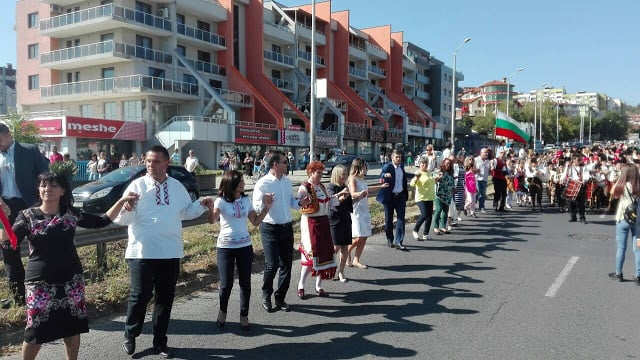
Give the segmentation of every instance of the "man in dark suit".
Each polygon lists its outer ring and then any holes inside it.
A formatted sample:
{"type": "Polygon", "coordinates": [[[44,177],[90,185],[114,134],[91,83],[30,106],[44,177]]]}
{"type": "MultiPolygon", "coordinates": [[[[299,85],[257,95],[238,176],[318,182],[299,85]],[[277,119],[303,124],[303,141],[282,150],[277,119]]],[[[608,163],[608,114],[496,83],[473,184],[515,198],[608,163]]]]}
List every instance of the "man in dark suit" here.
{"type": "Polygon", "coordinates": [[[376,198],[377,201],[383,205],[385,214],[385,230],[388,246],[403,250],[407,250],[403,243],[405,228],[405,217],[406,203],[408,198],[407,179],[403,166],[402,153],[399,149],[393,149],[391,156],[391,162],[384,164],[381,170],[380,177],[381,188],[376,198]],[[393,230],[393,220],[394,210],[397,216],[396,233],[394,238],[393,230]]]}
{"type": "MultiPolygon", "coordinates": [[[[37,179],[38,175],[48,170],[49,161],[41,153],[37,146],[30,144],[23,144],[15,142],[8,127],[4,123],[0,123],[0,188],[1,204],[6,204],[11,212],[7,214],[12,225],[20,210],[34,205],[39,198],[37,179]]],[[[10,288],[16,305],[21,305],[25,303],[25,289],[24,284],[25,272],[19,249],[15,250],[2,247],[2,253],[10,288]]]]}

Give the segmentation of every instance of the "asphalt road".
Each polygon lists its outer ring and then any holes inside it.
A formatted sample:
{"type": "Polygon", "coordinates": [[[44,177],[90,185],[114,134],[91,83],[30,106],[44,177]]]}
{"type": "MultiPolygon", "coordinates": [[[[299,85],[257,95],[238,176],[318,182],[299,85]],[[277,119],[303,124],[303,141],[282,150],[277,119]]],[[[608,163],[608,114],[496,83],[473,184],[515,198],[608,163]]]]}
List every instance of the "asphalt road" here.
{"type": "MultiPolygon", "coordinates": [[[[382,234],[369,239],[363,259],[371,269],[347,269],[348,282],[326,281],[324,287],[331,297],[300,300],[294,295],[299,276],[299,261],[295,262],[291,288],[287,300],[292,306],[291,312],[266,313],[260,306],[261,274],[253,274],[250,319],[253,329],[247,333],[240,331],[237,281],[232,294],[226,326],[222,332],[215,325],[218,300],[216,290],[207,290],[176,301],[170,327],[169,343],[177,359],[280,359],[284,358],[329,359],[407,358],[434,359],[630,359],[640,357],[640,308],[638,304],[640,289],[633,281],[615,282],[606,276],[614,270],[615,245],[614,226],[610,216],[588,215],[589,224],[567,223],[568,215],[554,212],[534,213],[518,208],[504,214],[489,212],[476,219],[465,218],[452,234],[436,236],[430,241],[405,240],[408,252],[387,248],[382,234]]],[[[121,348],[124,316],[93,321],[90,334],[82,334],[81,359],[127,359],[121,348]]],[[[157,358],[151,352],[150,322],[138,340],[138,351],[132,358],[157,358]]],[[[58,343],[42,346],[40,359],[63,359],[63,344],[58,343]]],[[[633,255],[629,248],[623,275],[633,277],[633,255]]],[[[306,291],[312,293],[312,281],[308,281],[306,291]]],[[[6,359],[19,359],[17,354],[6,359]]]]}

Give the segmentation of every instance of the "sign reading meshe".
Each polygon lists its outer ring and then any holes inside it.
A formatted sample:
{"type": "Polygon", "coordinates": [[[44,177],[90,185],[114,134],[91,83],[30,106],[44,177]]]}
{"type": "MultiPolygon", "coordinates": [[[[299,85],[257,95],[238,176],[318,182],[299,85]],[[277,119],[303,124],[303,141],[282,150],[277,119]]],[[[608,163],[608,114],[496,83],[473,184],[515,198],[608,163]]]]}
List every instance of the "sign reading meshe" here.
{"type": "Polygon", "coordinates": [[[235,131],[235,143],[254,144],[277,145],[279,138],[278,130],[248,127],[249,126],[236,126],[235,131]]]}

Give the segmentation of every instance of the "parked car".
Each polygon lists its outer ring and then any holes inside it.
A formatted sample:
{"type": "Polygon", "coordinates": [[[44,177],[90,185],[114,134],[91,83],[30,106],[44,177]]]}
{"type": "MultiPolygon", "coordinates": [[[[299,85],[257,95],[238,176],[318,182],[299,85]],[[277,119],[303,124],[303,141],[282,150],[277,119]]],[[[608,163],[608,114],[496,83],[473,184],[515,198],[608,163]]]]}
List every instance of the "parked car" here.
{"type": "Polygon", "coordinates": [[[354,155],[336,155],[324,163],[325,169],[323,172],[323,177],[330,177],[333,169],[337,164],[344,165],[347,169],[349,172],[353,160],[358,157],[354,155]]]}
{"type": "MultiPolygon", "coordinates": [[[[101,213],[109,209],[117,200],[121,198],[125,189],[133,180],[146,174],[146,167],[142,165],[118,168],[112,171],[98,180],[80,186],[73,189],[72,192],[74,207],[80,208],[88,212],[101,213]]],[[[170,165],[168,171],[168,175],[179,181],[184,185],[192,200],[199,198],[200,191],[195,178],[181,166],[170,165]]]]}

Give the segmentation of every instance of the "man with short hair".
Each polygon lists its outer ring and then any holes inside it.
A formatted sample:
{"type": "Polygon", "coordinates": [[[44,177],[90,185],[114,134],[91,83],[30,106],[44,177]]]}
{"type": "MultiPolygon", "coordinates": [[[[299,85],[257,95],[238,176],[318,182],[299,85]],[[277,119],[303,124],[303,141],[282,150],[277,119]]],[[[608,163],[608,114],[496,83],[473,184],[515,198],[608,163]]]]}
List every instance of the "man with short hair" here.
{"type": "Polygon", "coordinates": [[[391,162],[384,164],[381,170],[380,177],[381,188],[377,195],[376,200],[383,205],[385,214],[385,233],[388,246],[394,248],[401,250],[407,250],[403,244],[405,228],[405,217],[406,203],[408,198],[407,179],[403,166],[402,155],[402,151],[398,149],[393,149],[391,156],[391,162]],[[395,211],[397,219],[395,237],[393,230],[393,219],[395,211]]]}
{"type": "Polygon", "coordinates": [[[52,152],[49,158],[51,164],[58,162],[62,162],[63,160],[63,155],[60,153],[58,151],[56,146],[53,146],[51,152],[52,152]]]}
{"type": "MultiPolygon", "coordinates": [[[[49,160],[43,156],[37,146],[30,144],[24,144],[14,141],[11,132],[5,124],[0,122],[0,194],[2,198],[0,204],[12,225],[19,212],[35,204],[39,199],[37,177],[42,173],[48,171],[49,165],[49,160]]],[[[20,249],[4,248],[3,246],[2,251],[5,268],[9,283],[9,287],[12,294],[15,305],[23,305],[25,301],[25,288],[24,284],[25,272],[20,255],[20,249]]],[[[3,308],[10,304],[3,304],[3,308]]]]}
{"type": "Polygon", "coordinates": [[[495,211],[503,212],[506,204],[507,186],[506,178],[507,170],[507,165],[505,159],[505,148],[503,147],[497,149],[497,155],[495,159],[491,161],[491,173],[494,191],[493,207],[495,211]]]}
{"type": "Polygon", "coordinates": [[[487,183],[489,175],[490,167],[490,151],[487,147],[483,147],[480,151],[480,155],[474,159],[474,164],[476,172],[476,177],[478,185],[478,191],[477,195],[478,207],[480,212],[485,213],[486,211],[485,206],[487,187],[487,183]]]}
{"type": "Polygon", "coordinates": [[[197,157],[196,158],[195,153],[193,149],[190,149],[188,153],[189,155],[184,164],[185,169],[195,177],[195,171],[198,165],[199,165],[199,161],[197,157]]]}
{"type": "Polygon", "coordinates": [[[264,194],[273,194],[273,203],[264,219],[260,225],[260,231],[265,259],[262,290],[262,306],[268,312],[275,310],[289,311],[289,305],[284,301],[290,284],[293,256],[292,250],[294,241],[291,209],[298,209],[303,205],[308,205],[309,201],[305,199],[298,201],[294,195],[292,182],[286,175],[288,171],[288,160],[284,153],[276,150],[271,152],[267,164],[269,171],[266,175],[260,178],[254,187],[253,196],[253,206],[257,214],[265,210],[262,201],[264,194]],[[273,283],[277,271],[278,273],[277,287],[274,292],[273,283]],[[271,295],[274,294],[275,308],[272,306],[271,295]]]}
{"type": "Polygon", "coordinates": [[[138,198],[135,207],[122,209],[113,223],[128,226],[128,241],[125,254],[130,274],[130,290],[125,325],[123,351],[131,356],[136,350],[135,338],[139,336],[143,327],[148,302],[154,297],[154,306],[152,315],[153,329],[153,352],[166,358],[171,356],[167,343],[167,334],[180,266],[180,260],[184,255],[182,237],[182,221],[196,218],[206,211],[208,207],[213,205],[211,198],[192,201],[185,187],[177,180],[166,175],[171,160],[168,152],[163,146],[154,146],[145,154],[146,175],[133,180],[123,194],[137,194],[138,198]]]}

